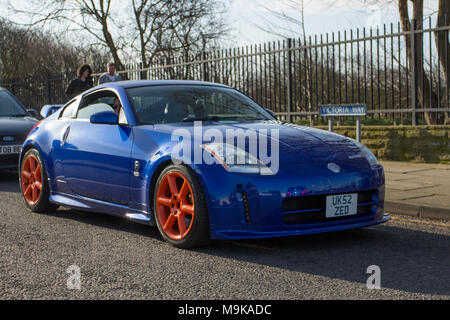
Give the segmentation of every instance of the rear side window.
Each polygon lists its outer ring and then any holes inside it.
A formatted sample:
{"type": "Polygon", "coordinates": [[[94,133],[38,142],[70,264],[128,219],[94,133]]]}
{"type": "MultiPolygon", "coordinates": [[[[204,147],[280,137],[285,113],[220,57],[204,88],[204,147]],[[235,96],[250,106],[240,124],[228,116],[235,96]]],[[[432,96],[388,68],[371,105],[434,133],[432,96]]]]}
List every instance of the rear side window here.
{"type": "Polygon", "coordinates": [[[75,116],[77,105],[77,100],[75,100],[68,105],[67,105],[61,115],[61,118],[72,118],[75,116]]]}

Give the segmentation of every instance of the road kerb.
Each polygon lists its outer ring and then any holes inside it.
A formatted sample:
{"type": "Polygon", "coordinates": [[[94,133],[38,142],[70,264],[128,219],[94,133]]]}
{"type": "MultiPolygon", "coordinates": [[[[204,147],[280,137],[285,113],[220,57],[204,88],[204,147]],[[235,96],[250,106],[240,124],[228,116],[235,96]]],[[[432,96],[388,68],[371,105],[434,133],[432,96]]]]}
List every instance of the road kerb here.
{"type": "Polygon", "coordinates": [[[450,220],[450,208],[437,207],[415,204],[393,201],[385,201],[385,211],[390,214],[395,214],[404,215],[422,218],[435,219],[439,219],[450,220]]]}
{"type": "Polygon", "coordinates": [[[411,216],[415,217],[419,217],[420,206],[418,205],[401,202],[389,201],[385,201],[385,211],[391,214],[398,214],[411,216]]]}
{"type": "Polygon", "coordinates": [[[441,219],[450,220],[450,208],[434,207],[422,205],[420,208],[419,217],[423,218],[436,219],[441,219]]]}

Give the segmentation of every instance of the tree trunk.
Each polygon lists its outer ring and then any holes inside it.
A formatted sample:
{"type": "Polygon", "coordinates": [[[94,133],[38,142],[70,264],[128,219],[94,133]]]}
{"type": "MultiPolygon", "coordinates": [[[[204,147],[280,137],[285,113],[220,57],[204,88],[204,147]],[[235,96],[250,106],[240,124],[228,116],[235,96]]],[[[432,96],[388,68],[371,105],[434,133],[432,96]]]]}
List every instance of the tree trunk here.
{"type": "MultiPolygon", "coordinates": [[[[411,46],[411,34],[405,34],[405,38],[408,60],[410,64],[415,63],[417,76],[417,88],[419,104],[423,108],[434,108],[438,106],[438,98],[434,91],[431,90],[430,80],[426,74],[423,67],[423,33],[418,33],[415,37],[415,49],[416,47],[415,61],[413,61],[411,46]]],[[[409,17],[407,0],[399,0],[399,12],[403,31],[406,32],[411,31],[411,25],[409,17]]],[[[422,30],[423,12],[423,0],[415,0],[413,3],[413,18],[416,22],[416,30],[422,30]]],[[[431,113],[425,112],[425,118],[428,125],[435,124],[439,121],[436,113],[431,113]]]]}
{"type": "Polygon", "coordinates": [[[107,26],[106,21],[105,21],[102,29],[105,41],[110,50],[113,57],[114,63],[115,63],[118,70],[122,69],[123,65],[119,56],[117,48],[115,44],[112,36],[109,31],[107,26]]]}
{"type": "MultiPolygon", "coordinates": [[[[444,73],[445,83],[449,86],[450,63],[449,36],[449,31],[436,31],[434,37],[435,35],[435,42],[438,53],[438,57],[439,61],[444,73]]],[[[438,12],[437,21],[436,27],[441,27],[449,25],[450,13],[450,2],[447,0],[439,0],[438,12]]],[[[450,122],[449,113],[445,111],[445,120],[444,124],[449,124],[450,122]]]]}

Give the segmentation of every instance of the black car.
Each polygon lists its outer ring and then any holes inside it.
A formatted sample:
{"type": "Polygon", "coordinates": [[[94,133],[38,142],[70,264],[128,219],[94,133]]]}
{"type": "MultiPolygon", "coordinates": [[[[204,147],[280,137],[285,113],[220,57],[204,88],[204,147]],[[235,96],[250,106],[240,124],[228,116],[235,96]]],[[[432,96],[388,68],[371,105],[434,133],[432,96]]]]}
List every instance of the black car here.
{"type": "Polygon", "coordinates": [[[18,160],[22,145],[26,138],[29,132],[38,122],[35,116],[37,111],[31,110],[27,110],[10,92],[3,88],[0,88],[0,170],[5,169],[16,169],[18,166],[18,160]]]}

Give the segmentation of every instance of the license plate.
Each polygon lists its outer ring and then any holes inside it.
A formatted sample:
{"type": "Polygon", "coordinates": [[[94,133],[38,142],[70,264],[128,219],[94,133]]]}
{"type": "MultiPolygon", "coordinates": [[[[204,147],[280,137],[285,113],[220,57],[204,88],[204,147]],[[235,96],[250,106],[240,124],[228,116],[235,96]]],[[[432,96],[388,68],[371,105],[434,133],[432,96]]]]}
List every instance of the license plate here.
{"type": "Polygon", "coordinates": [[[22,145],[10,145],[6,146],[0,146],[0,154],[19,154],[21,150],[22,145]]]}
{"type": "Polygon", "coordinates": [[[357,209],[358,193],[353,193],[351,194],[345,194],[326,196],[326,218],[332,218],[358,214],[357,213],[357,209]]]}

